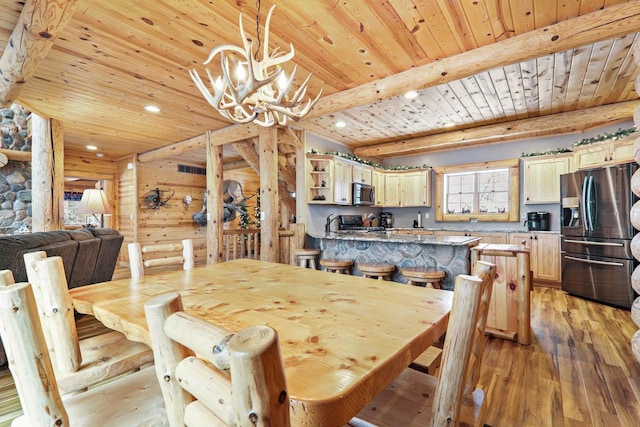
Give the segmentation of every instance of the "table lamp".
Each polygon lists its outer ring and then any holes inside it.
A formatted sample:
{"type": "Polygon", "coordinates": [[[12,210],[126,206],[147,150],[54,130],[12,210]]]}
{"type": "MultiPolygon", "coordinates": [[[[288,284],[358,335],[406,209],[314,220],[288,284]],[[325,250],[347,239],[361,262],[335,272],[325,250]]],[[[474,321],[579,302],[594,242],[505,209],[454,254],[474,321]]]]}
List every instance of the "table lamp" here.
{"type": "Polygon", "coordinates": [[[77,215],[93,215],[99,222],[101,227],[103,227],[103,215],[107,214],[111,214],[111,207],[110,207],[104,190],[100,189],[85,189],[77,209],[77,215]],[[101,215],[100,219],[98,219],[97,214],[101,215]]]}

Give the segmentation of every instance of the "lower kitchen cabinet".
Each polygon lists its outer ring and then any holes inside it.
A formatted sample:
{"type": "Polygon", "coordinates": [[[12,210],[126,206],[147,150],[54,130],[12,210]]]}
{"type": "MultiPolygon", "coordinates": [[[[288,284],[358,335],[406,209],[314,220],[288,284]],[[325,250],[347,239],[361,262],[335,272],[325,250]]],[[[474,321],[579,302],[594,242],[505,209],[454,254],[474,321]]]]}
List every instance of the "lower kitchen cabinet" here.
{"type": "Polygon", "coordinates": [[[561,282],[560,253],[560,236],[556,233],[511,233],[510,238],[510,244],[522,244],[530,250],[530,257],[531,269],[533,273],[533,281],[561,282]]]}

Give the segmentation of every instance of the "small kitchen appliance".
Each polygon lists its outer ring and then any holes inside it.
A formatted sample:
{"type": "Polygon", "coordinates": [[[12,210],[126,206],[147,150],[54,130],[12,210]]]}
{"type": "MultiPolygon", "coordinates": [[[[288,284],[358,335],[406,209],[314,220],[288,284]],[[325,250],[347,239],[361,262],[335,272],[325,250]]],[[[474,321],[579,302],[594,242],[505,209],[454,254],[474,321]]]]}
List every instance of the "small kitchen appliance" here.
{"type": "Polygon", "coordinates": [[[382,212],[379,214],[380,222],[380,226],[386,229],[387,228],[392,228],[393,226],[393,214],[388,212],[382,212]]]}
{"type": "Polygon", "coordinates": [[[527,212],[527,219],[524,224],[528,227],[528,231],[549,231],[550,227],[549,212],[527,212]]]}
{"type": "Polygon", "coordinates": [[[375,204],[375,190],[373,186],[367,184],[354,182],[352,185],[352,191],[353,197],[352,204],[355,206],[371,206],[375,204]]]}
{"type": "Polygon", "coordinates": [[[339,223],[339,231],[347,231],[370,232],[377,232],[384,231],[384,227],[375,227],[371,226],[367,227],[363,225],[363,220],[362,216],[358,215],[338,215],[339,223]]]}

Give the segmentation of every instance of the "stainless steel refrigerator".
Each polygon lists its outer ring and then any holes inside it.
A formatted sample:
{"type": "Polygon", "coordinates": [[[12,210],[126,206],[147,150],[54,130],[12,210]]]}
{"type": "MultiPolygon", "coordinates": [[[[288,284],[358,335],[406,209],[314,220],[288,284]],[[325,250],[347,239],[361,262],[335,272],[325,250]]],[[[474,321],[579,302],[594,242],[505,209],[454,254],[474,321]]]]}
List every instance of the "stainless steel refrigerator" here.
{"type": "Polygon", "coordinates": [[[607,167],[578,171],[573,173],[561,175],[561,179],[562,289],[573,295],[620,307],[630,308],[634,298],[634,294],[631,284],[631,276],[636,262],[631,254],[630,243],[636,231],[630,221],[630,210],[637,199],[631,190],[630,179],[637,167],[635,162],[607,167]]]}

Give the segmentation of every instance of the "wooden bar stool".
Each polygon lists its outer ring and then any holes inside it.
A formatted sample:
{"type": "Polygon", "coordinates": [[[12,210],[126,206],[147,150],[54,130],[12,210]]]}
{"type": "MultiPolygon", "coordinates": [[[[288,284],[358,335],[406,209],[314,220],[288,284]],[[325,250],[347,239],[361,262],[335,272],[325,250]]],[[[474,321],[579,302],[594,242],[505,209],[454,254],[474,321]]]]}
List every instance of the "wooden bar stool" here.
{"type": "Polygon", "coordinates": [[[431,267],[408,267],[402,269],[401,272],[407,279],[407,284],[414,285],[425,283],[427,287],[432,287],[437,289],[441,289],[440,280],[445,277],[445,272],[431,267]]]}
{"type": "Polygon", "coordinates": [[[310,268],[316,270],[317,268],[316,257],[320,255],[320,250],[316,249],[297,249],[294,253],[298,258],[299,262],[299,266],[305,268],[310,268]]]}
{"type": "Polygon", "coordinates": [[[324,269],[325,271],[330,272],[341,274],[345,274],[350,275],[350,268],[353,264],[352,260],[327,259],[326,259],[320,260],[320,264],[324,269]]]}
{"type": "Polygon", "coordinates": [[[362,272],[362,276],[368,278],[376,278],[379,280],[386,280],[390,281],[392,272],[395,270],[395,266],[384,262],[380,262],[378,263],[362,263],[358,264],[358,269],[362,272]]]}

